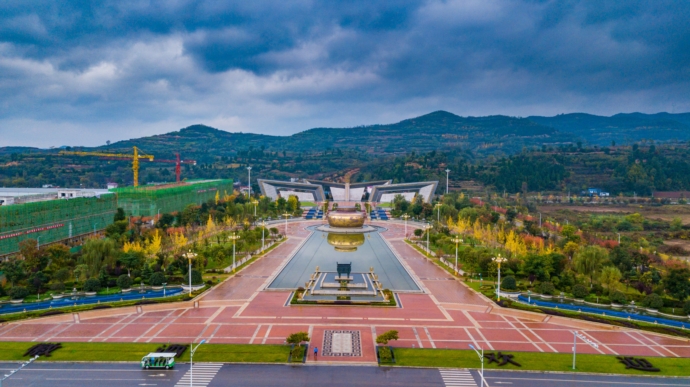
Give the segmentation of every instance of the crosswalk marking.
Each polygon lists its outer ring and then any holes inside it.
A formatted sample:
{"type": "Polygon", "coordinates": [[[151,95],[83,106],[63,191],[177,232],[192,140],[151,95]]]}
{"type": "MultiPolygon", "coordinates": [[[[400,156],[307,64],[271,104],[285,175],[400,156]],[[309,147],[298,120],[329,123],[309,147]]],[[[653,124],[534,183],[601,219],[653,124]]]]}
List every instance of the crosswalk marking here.
{"type": "Polygon", "coordinates": [[[468,386],[477,387],[477,385],[471,373],[467,370],[457,370],[459,369],[445,370],[439,370],[439,371],[446,387],[464,387],[468,386]]]}
{"type": "MultiPolygon", "coordinates": [[[[220,364],[199,363],[197,364],[193,364],[193,376],[192,387],[207,387],[221,368],[224,365],[220,364]]],[[[177,383],[174,387],[189,387],[191,375],[190,370],[188,370],[177,383]]]]}

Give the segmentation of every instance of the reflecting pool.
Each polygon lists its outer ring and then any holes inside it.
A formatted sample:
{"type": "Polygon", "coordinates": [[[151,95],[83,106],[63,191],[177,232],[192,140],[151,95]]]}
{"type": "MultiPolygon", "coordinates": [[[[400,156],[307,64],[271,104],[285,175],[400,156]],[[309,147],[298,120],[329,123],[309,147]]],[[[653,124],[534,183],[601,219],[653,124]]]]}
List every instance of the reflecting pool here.
{"type": "Polygon", "coordinates": [[[368,273],[372,266],[384,288],[400,292],[421,292],[420,288],[389,247],[380,234],[384,229],[378,227],[376,231],[363,234],[337,234],[318,231],[315,226],[307,228],[313,232],[267,288],[292,290],[303,287],[318,266],[323,271],[335,272],[337,263],[352,263],[352,273],[368,273]]]}

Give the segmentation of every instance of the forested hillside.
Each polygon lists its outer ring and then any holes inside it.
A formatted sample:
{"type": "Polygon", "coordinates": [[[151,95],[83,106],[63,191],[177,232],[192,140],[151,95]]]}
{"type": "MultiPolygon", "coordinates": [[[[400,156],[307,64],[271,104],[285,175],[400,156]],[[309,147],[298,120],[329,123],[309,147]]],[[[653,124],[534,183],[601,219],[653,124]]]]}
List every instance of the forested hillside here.
{"type": "MultiPolygon", "coordinates": [[[[621,114],[610,117],[576,114],[542,117],[517,118],[504,116],[462,117],[439,111],[393,124],[341,129],[319,128],[284,137],[244,133],[231,133],[201,125],[195,125],[170,133],[118,142],[94,148],[66,148],[73,150],[131,153],[133,145],[155,156],[154,162],[141,161],[141,184],[174,180],[174,165],[157,160],[173,159],[178,151],[184,159],[195,160],[197,165],[183,165],[183,178],[230,178],[246,182],[246,166],[252,165],[254,177],[285,179],[293,177],[299,178],[340,179],[347,171],[355,171],[353,178],[359,181],[386,178],[399,182],[425,180],[444,180],[446,167],[452,171],[453,180],[476,180],[496,189],[509,191],[580,190],[592,185],[613,192],[634,192],[645,195],[655,190],[690,189],[687,145],[683,142],[690,136],[690,114],[621,114]],[[642,146],[622,146],[637,140],[642,146]]],[[[44,150],[24,147],[0,148],[0,186],[33,187],[49,184],[74,187],[103,187],[108,181],[128,186],[132,181],[131,162],[93,157],[59,156],[59,149],[44,150]]]]}

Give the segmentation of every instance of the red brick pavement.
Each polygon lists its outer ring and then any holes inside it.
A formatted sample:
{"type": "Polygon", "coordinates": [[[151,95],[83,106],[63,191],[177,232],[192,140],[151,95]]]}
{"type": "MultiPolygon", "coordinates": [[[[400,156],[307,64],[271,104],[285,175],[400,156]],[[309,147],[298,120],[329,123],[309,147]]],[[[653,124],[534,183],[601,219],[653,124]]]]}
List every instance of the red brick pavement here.
{"type": "Polygon", "coordinates": [[[398,294],[403,308],[343,306],[285,306],[290,292],[262,291],[270,278],[309,233],[304,227],[310,223],[289,223],[290,239],[267,255],[212,290],[201,299],[199,308],[193,308],[191,303],[173,310],[153,310],[152,306],[145,305],[141,314],[134,313],[112,316],[113,310],[81,313],[79,324],[60,316],[0,325],[0,341],[93,341],[146,342],[193,341],[205,338],[212,343],[282,344],[289,333],[303,330],[311,333],[312,343],[322,349],[324,330],[358,330],[362,340],[362,356],[319,358],[323,362],[375,362],[374,335],[393,329],[399,330],[400,339],[390,344],[395,346],[410,347],[467,349],[469,344],[477,344],[486,349],[520,351],[571,352],[573,336],[571,330],[577,329],[601,345],[598,351],[584,344],[578,346],[579,352],[648,356],[690,357],[690,347],[687,340],[620,328],[614,328],[565,319],[543,322],[544,316],[527,314],[517,317],[494,306],[490,313],[486,313],[490,305],[460,282],[450,279],[448,273],[431,263],[401,240],[403,225],[384,223],[388,230],[383,235],[430,294],[398,294]]]}

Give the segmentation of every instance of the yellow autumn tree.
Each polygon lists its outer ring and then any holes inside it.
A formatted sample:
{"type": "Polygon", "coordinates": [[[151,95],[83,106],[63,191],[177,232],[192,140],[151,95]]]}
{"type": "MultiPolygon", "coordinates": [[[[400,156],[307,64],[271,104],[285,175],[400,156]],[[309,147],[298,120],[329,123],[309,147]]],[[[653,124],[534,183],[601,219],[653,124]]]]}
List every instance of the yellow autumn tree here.
{"type": "Polygon", "coordinates": [[[186,246],[188,242],[188,240],[185,235],[181,232],[176,232],[171,235],[171,237],[173,245],[175,251],[179,251],[180,250],[186,246]]]}
{"type": "Polygon", "coordinates": [[[216,227],[210,214],[209,215],[206,227],[206,234],[208,235],[212,234],[215,230],[216,227]]]}
{"type": "Polygon", "coordinates": [[[223,221],[226,227],[231,229],[235,227],[236,225],[237,224],[235,219],[229,216],[226,216],[223,221]]]}
{"type": "Polygon", "coordinates": [[[512,230],[511,230],[506,238],[505,248],[514,256],[521,256],[527,254],[527,249],[525,244],[521,237],[512,230]]]}
{"type": "Polygon", "coordinates": [[[215,200],[215,204],[218,205],[220,199],[220,195],[219,191],[216,191],[215,200]]]}
{"type": "Polygon", "coordinates": [[[480,240],[482,240],[483,230],[482,231],[482,226],[479,220],[480,219],[476,219],[472,227],[473,235],[475,239],[480,240]]]}
{"type": "Polygon", "coordinates": [[[162,244],[162,236],[157,228],[154,233],[150,239],[146,242],[145,252],[148,256],[152,258],[156,256],[161,250],[162,244]]]}
{"type": "Polygon", "coordinates": [[[125,241],[124,245],[123,246],[123,250],[125,253],[132,252],[141,252],[144,250],[140,243],[136,241],[135,242],[131,242],[125,241]]]}

